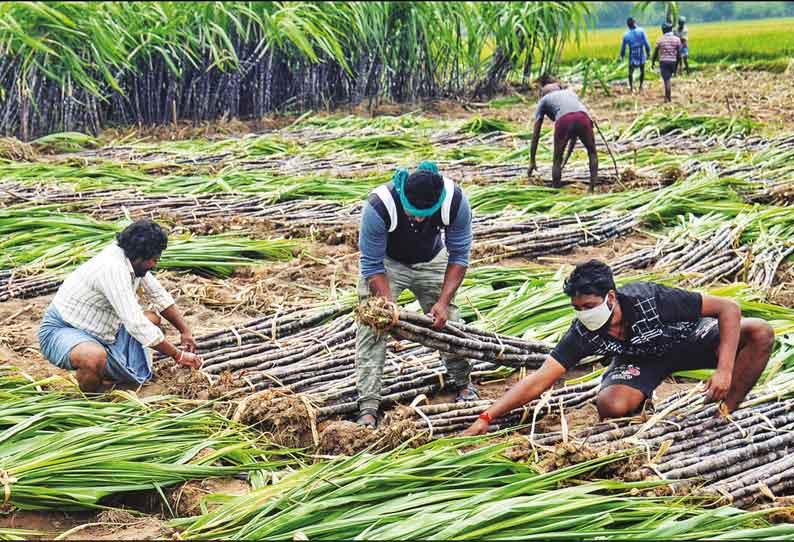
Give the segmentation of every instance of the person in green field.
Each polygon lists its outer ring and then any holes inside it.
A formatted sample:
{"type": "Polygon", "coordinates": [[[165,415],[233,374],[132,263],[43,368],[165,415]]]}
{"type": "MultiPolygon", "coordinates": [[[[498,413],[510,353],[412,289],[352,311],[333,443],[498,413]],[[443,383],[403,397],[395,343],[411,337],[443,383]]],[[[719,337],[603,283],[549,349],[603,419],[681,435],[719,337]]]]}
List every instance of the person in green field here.
{"type": "Polygon", "coordinates": [[[678,26],[675,32],[674,31],[675,36],[679,38],[681,42],[681,62],[678,66],[678,74],[680,75],[683,69],[685,69],[688,76],[690,72],[688,61],[688,29],[686,25],[686,17],[680,16],[678,20],[678,26]]]}
{"type": "Polygon", "coordinates": [[[647,59],[651,52],[651,48],[644,29],[638,26],[634,18],[630,17],[627,20],[628,29],[623,37],[620,55],[621,60],[624,60],[626,55],[626,48],[629,52],[628,79],[631,93],[634,93],[634,80],[633,76],[635,69],[639,69],[639,91],[642,92],[645,75],[645,66],[647,59]]]}
{"type": "Polygon", "coordinates": [[[671,102],[671,92],[672,94],[671,80],[676,71],[681,58],[681,41],[673,32],[673,26],[669,23],[662,23],[662,35],[657,41],[652,60],[652,69],[658,59],[660,71],[664,86],[665,98],[665,102],[671,102]]]}

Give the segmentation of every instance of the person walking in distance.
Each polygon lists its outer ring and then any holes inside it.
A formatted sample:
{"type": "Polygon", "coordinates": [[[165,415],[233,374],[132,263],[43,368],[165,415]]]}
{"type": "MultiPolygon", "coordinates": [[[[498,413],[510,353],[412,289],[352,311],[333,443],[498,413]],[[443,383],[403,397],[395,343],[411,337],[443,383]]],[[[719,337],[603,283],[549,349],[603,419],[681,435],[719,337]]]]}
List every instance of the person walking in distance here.
{"type": "Polygon", "coordinates": [[[662,23],[662,30],[663,34],[657,41],[652,60],[652,68],[659,60],[660,73],[663,80],[665,93],[665,102],[671,102],[671,79],[676,72],[677,66],[681,57],[681,41],[673,32],[673,26],[669,23],[662,23]]]}
{"type": "Polygon", "coordinates": [[[678,25],[677,29],[674,33],[681,41],[681,62],[678,67],[678,70],[679,76],[685,68],[688,76],[690,72],[688,61],[688,29],[686,25],[686,18],[682,16],[678,20],[678,25]]]}
{"type": "Polygon", "coordinates": [[[631,16],[627,20],[628,29],[623,38],[620,55],[621,60],[625,59],[626,50],[628,47],[629,53],[628,80],[631,92],[634,93],[634,81],[633,77],[635,69],[639,69],[639,90],[642,91],[645,74],[645,66],[647,59],[651,52],[651,48],[647,37],[643,28],[637,26],[635,21],[631,16]]]}

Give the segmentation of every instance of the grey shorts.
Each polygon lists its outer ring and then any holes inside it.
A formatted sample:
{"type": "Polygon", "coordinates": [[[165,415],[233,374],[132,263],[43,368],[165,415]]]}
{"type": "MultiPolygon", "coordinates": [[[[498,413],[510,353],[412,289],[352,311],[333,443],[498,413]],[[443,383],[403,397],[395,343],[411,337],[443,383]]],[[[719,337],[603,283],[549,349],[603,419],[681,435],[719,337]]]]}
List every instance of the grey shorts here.
{"type": "Polygon", "coordinates": [[[666,377],[675,372],[680,371],[702,369],[713,369],[717,367],[717,350],[720,338],[718,320],[706,317],[700,319],[696,328],[686,340],[676,345],[664,356],[639,360],[616,357],[609,366],[602,379],[601,389],[617,384],[627,385],[643,392],[646,398],[650,399],[655,389],[666,377]]]}

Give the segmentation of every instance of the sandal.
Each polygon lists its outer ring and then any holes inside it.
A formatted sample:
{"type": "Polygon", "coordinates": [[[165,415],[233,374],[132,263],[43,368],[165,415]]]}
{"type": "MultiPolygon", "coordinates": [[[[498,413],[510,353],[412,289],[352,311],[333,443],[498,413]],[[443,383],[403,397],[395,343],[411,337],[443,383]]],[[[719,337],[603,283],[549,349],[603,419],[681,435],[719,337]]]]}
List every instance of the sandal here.
{"type": "Polygon", "coordinates": [[[469,383],[459,389],[457,397],[455,398],[455,402],[470,402],[477,401],[481,398],[477,389],[473,384],[469,383]]]}
{"type": "Polygon", "coordinates": [[[356,421],[357,424],[361,426],[366,427],[373,429],[377,428],[377,411],[370,409],[365,409],[360,411],[359,415],[356,421]]]}

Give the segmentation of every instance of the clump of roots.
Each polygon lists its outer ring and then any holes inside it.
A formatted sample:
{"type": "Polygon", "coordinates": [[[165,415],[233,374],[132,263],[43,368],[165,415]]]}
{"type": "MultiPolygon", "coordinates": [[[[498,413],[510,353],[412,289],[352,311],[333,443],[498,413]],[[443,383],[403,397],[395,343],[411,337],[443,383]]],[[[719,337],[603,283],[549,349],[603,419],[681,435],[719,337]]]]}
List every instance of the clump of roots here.
{"type": "Polygon", "coordinates": [[[181,396],[187,399],[206,400],[210,398],[210,392],[211,383],[207,375],[198,370],[193,369],[166,362],[160,364],[156,369],[157,381],[163,385],[170,394],[181,396]]]}
{"type": "Polygon", "coordinates": [[[633,168],[628,167],[623,169],[620,173],[620,182],[627,184],[633,183],[644,180],[643,176],[637,173],[633,168]]]}
{"type": "Polygon", "coordinates": [[[428,432],[417,432],[413,421],[411,417],[398,409],[387,414],[377,429],[368,428],[349,421],[337,421],[329,422],[322,430],[319,437],[319,453],[326,455],[343,455],[350,456],[368,449],[373,453],[377,453],[392,450],[406,443],[410,446],[417,447],[430,441],[428,432]]]}
{"type": "Polygon", "coordinates": [[[370,297],[364,302],[359,304],[353,311],[358,322],[369,326],[381,332],[389,329],[395,325],[399,318],[399,308],[393,303],[382,297],[370,297]]]}
{"type": "Polygon", "coordinates": [[[17,161],[31,161],[35,160],[37,156],[32,146],[29,144],[12,137],[0,137],[0,159],[3,159],[17,161]]]}
{"type": "Polygon", "coordinates": [[[686,176],[686,172],[681,168],[677,166],[671,166],[662,170],[662,174],[660,180],[663,185],[667,185],[672,184],[680,180],[683,180],[686,176]]]}
{"type": "Polygon", "coordinates": [[[429,432],[425,431],[417,431],[414,421],[414,411],[406,407],[400,407],[386,414],[383,422],[378,430],[380,435],[382,450],[390,450],[408,442],[411,447],[418,447],[427,443],[431,440],[429,432]]]}
{"type": "Polygon", "coordinates": [[[252,426],[266,435],[271,442],[289,448],[305,448],[316,444],[316,422],[310,410],[311,406],[307,401],[296,395],[278,390],[266,390],[248,396],[240,402],[233,416],[233,420],[252,426]]]}
{"type": "MultiPolygon", "coordinates": [[[[571,440],[558,445],[542,459],[539,465],[541,469],[547,472],[593,460],[604,456],[627,451],[633,449],[631,445],[622,442],[593,446],[580,441],[571,440]]],[[[597,477],[627,480],[635,480],[642,479],[642,473],[641,468],[644,461],[644,456],[637,453],[627,453],[619,459],[602,466],[592,474],[597,477]]]]}
{"type": "Polygon", "coordinates": [[[214,399],[230,395],[245,385],[233,376],[231,372],[227,371],[223,371],[215,382],[208,387],[208,395],[210,399],[214,399]]]}
{"type": "Polygon", "coordinates": [[[369,448],[377,441],[377,431],[350,421],[343,420],[329,422],[320,433],[319,438],[319,453],[326,455],[340,455],[351,456],[369,448]]]}
{"type": "Polygon", "coordinates": [[[330,245],[346,245],[352,247],[357,247],[358,239],[358,227],[339,227],[337,228],[313,228],[306,232],[308,237],[314,240],[323,242],[330,245]]]}
{"type": "Polygon", "coordinates": [[[760,506],[759,509],[772,508],[765,518],[769,522],[774,524],[785,523],[794,523],[794,497],[781,497],[774,502],[769,504],[760,506]]]}

